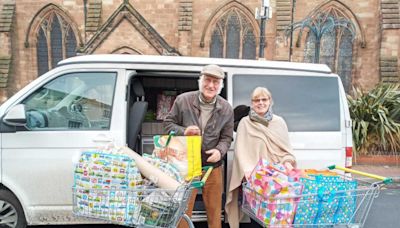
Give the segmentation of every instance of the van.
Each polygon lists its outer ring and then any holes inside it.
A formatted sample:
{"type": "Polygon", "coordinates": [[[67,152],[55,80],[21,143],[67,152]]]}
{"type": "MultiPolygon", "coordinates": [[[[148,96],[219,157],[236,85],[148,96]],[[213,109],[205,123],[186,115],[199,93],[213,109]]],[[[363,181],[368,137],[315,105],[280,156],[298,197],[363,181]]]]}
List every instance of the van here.
{"type": "MultiPolygon", "coordinates": [[[[94,221],[72,216],[72,192],[74,164],[82,151],[111,143],[117,146],[127,145],[139,153],[152,153],[154,135],[167,133],[162,129],[162,118],[168,111],[176,95],[184,92],[198,89],[198,79],[202,67],[207,64],[219,64],[225,71],[224,87],[220,95],[228,100],[233,108],[242,105],[250,105],[250,94],[256,86],[265,86],[271,91],[274,99],[274,112],[285,119],[288,126],[290,140],[300,168],[322,168],[333,164],[351,167],[352,146],[351,121],[345,94],[340,78],[325,65],[286,62],[203,58],[189,57],[126,55],[89,55],[75,57],[61,61],[57,67],[39,77],[22,89],[0,106],[1,183],[0,198],[4,209],[0,214],[18,228],[26,225],[91,223],[94,221]]],[[[229,177],[234,148],[233,144],[224,161],[225,185],[229,177]]],[[[195,206],[193,221],[206,221],[206,216],[200,199],[195,206]]]]}

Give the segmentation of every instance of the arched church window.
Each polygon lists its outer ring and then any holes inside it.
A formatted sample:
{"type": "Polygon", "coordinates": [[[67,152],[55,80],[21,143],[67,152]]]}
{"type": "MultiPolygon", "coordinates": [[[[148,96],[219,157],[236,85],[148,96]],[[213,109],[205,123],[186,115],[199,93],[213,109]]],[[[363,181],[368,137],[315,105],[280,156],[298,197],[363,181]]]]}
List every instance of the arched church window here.
{"type": "Polygon", "coordinates": [[[340,75],[343,84],[344,84],[346,92],[347,91],[349,91],[351,86],[351,78],[352,62],[353,50],[352,48],[353,44],[352,39],[352,35],[348,30],[344,30],[341,35],[339,51],[338,59],[337,74],[340,75]]]}
{"type": "Polygon", "coordinates": [[[65,20],[57,13],[53,12],[43,19],[41,23],[37,32],[37,58],[38,72],[40,76],[57,65],[57,63],[63,59],[77,55],[76,54],[76,50],[77,46],[76,37],[69,23],[65,20]]]}
{"type": "Polygon", "coordinates": [[[223,38],[222,32],[218,29],[220,28],[215,28],[212,35],[211,39],[210,50],[210,56],[212,57],[223,58],[223,43],[222,36],[223,38]]]}
{"type": "Polygon", "coordinates": [[[304,62],[322,63],[328,65],[332,71],[338,74],[341,78],[344,87],[347,93],[351,86],[352,57],[353,53],[353,42],[355,34],[354,28],[352,24],[349,20],[339,16],[336,14],[328,14],[320,13],[312,20],[305,21],[310,29],[306,41],[304,53],[304,62]]]}
{"type": "Polygon", "coordinates": [[[320,53],[320,63],[322,63],[328,65],[331,69],[335,69],[335,65],[336,47],[336,30],[332,28],[331,30],[325,33],[320,42],[321,42],[320,53]]]}
{"type": "Polygon", "coordinates": [[[254,30],[252,26],[248,21],[245,16],[238,11],[234,9],[225,14],[218,20],[213,29],[211,34],[210,49],[210,57],[225,58],[232,58],[255,59],[256,57],[256,39],[254,34],[254,30]]]}
{"type": "Polygon", "coordinates": [[[37,52],[38,70],[39,75],[41,75],[48,71],[49,70],[48,55],[48,49],[46,37],[44,30],[41,27],[38,32],[37,52]]]}

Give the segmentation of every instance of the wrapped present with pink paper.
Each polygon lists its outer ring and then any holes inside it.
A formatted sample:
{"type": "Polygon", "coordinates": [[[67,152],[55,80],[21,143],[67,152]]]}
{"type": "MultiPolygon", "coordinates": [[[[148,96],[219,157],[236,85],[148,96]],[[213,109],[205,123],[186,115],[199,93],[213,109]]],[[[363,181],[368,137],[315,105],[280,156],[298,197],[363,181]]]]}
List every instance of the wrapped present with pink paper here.
{"type": "Polygon", "coordinates": [[[245,207],[252,211],[252,214],[260,221],[270,227],[274,225],[279,225],[277,226],[293,224],[293,222],[298,203],[303,187],[302,183],[296,182],[292,182],[286,187],[282,188],[278,194],[272,194],[268,197],[259,194],[253,190],[247,185],[243,185],[243,207],[245,207]]]}
{"type": "Polygon", "coordinates": [[[292,182],[293,178],[289,177],[285,167],[279,164],[270,164],[262,158],[257,164],[248,179],[248,183],[243,185],[243,206],[251,211],[257,219],[267,225],[287,225],[292,224],[296,210],[300,195],[302,194],[303,184],[299,182],[292,182]]]}
{"type": "Polygon", "coordinates": [[[258,171],[254,173],[256,177],[253,180],[250,185],[254,191],[258,192],[257,193],[267,197],[274,194],[278,194],[282,189],[283,188],[288,186],[288,177],[285,175],[279,172],[275,172],[271,174],[265,173],[267,172],[258,171]]]}
{"type": "Polygon", "coordinates": [[[279,164],[273,164],[264,159],[260,159],[248,178],[248,182],[250,187],[251,188],[260,194],[265,195],[274,194],[279,193],[282,186],[286,185],[289,180],[289,178],[287,175],[286,169],[283,165],[279,164]]]}

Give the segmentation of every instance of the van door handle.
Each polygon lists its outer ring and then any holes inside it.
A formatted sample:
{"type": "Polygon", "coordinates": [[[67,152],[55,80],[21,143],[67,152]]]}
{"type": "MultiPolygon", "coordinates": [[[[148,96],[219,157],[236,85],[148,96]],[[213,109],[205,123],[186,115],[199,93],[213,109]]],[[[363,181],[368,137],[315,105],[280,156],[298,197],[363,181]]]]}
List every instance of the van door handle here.
{"type": "Polygon", "coordinates": [[[345,123],[345,127],[348,128],[352,127],[352,121],[350,120],[346,120],[345,123]]]}
{"type": "Polygon", "coordinates": [[[113,142],[114,140],[114,139],[103,134],[99,134],[101,135],[97,135],[95,138],[94,137],[92,141],[95,142],[106,143],[113,142]]]}

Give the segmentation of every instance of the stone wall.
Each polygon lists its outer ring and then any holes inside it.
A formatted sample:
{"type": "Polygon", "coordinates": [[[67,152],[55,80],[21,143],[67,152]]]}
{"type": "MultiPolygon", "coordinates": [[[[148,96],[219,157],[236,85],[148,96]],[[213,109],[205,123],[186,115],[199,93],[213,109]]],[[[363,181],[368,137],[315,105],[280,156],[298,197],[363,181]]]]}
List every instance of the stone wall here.
{"type": "Polygon", "coordinates": [[[382,82],[400,82],[399,65],[400,37],[400,0],[382,0],[381,3],[382,32],[382,36],[380,54],[380,77],[382,82]]]}
{"type": "MultiPolygon", "coordinates": [[[[114,0],[87,0],[86,11],[82,0],[2,0],[0,6],[0,103],[27,84],[38,77],[37,72],[36,34],[38,22],[47,9],[56,8],[69,17],[76,31],[78,50],[83,53],[132,53],[158,55],[159,54],[208,57],[212,27],[223,14],[233,8],[237,8],[253,26],[257,41],[257,53],[258,55],[259,21],[254,18],[255,8],[260,8],[261,0],[114,0]],[[12,12],[9,6],[15,6],[12,12]],[[13,17],[6,16],[13,12],[13,17]]],[[[326,10],[333,7],[339,10],[357,26],[357,33],[353,50],[352,84],[369,90],[380,81],[399,81],[399,39],[400,35],[399,0],[369,0],[363,1],[343,0],[339,1],[329,0],[271,0],[273,11],[272,18],[266,22],[266,42],[265,59],[270,60],[289,60],[300,62],[304,60],[305,35],[298,41],[298,31],[294,32],[291,53],[290,40],[284,33],[290,22],[298,22],[320,10],[326,10]],[[295,7],[293,16],[292,7],[295,7]]]]}

